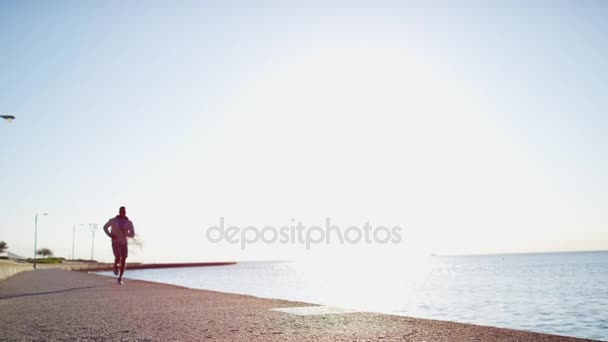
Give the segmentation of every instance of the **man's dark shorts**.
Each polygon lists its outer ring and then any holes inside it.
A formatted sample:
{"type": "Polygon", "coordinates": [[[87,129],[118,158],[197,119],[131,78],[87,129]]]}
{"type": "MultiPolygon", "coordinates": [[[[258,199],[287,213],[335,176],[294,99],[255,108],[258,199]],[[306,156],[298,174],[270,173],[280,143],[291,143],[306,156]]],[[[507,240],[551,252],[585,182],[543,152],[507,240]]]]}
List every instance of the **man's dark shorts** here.
{"type": "Polygon", "coordinates": [[[126,244],[117,243],[113,242],[112,247],[115,258],[127,258],[128,256],[128,245],[126,244]]]}

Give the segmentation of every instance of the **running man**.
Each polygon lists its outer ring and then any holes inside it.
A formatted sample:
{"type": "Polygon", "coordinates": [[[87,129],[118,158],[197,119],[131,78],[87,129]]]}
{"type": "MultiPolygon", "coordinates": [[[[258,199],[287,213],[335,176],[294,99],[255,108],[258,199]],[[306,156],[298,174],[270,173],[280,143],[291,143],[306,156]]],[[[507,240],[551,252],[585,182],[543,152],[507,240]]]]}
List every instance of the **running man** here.
{"type": "Polygon", "coordinates": [[[119,215],[111,219],[105,224],[103,228],[105,232],[112,240],[112,247],[115,258],[113,273],[118,276],[117,283],[123,284],[122,278],[125,270],[126,262],[128,255],[127,237],[133,238],[135,234],[133,224],[126,215],[126,208],[123,206],[119,208],[119,215]],[[120,274],[118,269],[120,264],[120,274]],[[111,231],[107,229],[111,227],[111,231]]]}

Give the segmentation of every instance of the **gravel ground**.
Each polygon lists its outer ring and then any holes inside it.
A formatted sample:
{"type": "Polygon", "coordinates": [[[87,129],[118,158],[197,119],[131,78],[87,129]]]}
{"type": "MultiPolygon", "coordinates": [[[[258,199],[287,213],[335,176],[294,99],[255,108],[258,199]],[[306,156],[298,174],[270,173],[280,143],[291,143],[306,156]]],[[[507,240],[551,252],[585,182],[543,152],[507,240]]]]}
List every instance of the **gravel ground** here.
{"type": "Polygon", "coordinates": [[[113,278],[79,272],[54,269],[46,269],[20,273],[0,283],[0,341],[263,341],[267,340],[290,341],[366,341],[370,340],[389,341],[584,341],[573,338],[457,323],[369,313],[347,313],[305,316],[270,310],[276,308],[306,306],[310,304],[183,288],[175,286],[127,279],[125,285],[118,285],[113,278]]]}

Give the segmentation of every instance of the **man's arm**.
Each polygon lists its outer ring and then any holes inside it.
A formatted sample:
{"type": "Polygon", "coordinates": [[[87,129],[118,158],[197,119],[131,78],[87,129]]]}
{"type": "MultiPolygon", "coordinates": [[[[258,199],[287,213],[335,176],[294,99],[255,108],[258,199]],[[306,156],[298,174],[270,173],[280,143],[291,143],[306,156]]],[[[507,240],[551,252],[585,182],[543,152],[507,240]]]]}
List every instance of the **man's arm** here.
{"type": "Polygon", "coordinates": [[[108,229],[112,224],[112,219],[110,219],[103,227],[104,232],[105,232],[108,237],[112,238],[112,234],[110,233],[108,229]]]}

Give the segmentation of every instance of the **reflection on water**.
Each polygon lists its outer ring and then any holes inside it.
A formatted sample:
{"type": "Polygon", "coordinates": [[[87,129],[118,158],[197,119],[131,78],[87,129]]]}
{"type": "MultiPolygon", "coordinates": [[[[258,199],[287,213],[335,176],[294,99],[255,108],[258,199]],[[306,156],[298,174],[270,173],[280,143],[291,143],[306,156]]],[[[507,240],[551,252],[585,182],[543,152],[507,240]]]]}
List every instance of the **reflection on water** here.
{"type": "Polygon", "coordinates": [[[175,284],[190,287],[323,304],[358,309],[418,317],[465,322],[573,336],[600,339],[608,339],[608,252],[590,252],[586,253],[561,253],[415,258],[390,262],[359,261],[346,263],[318,262],[248,262],[222,267],[129,271],[127,277],[175,284]]]}

